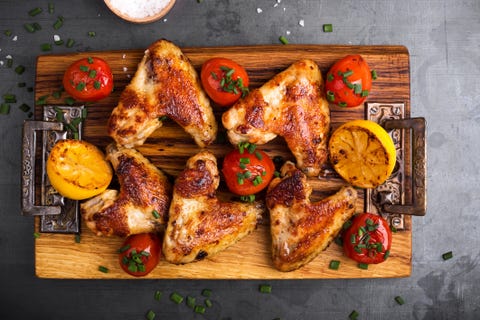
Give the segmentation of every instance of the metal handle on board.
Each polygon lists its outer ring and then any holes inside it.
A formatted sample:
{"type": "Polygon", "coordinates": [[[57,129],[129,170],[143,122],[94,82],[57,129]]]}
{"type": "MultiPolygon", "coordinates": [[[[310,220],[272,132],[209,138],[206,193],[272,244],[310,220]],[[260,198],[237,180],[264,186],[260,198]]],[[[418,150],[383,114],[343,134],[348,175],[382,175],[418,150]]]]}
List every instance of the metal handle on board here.
{"type": "Polygon", "coordinates": [[[57,215],[61,213],[61,206],[43,206],[35,205],[35,152],[37,137],[37,131],[63,130],[63,124],[59,122],[39,121],[27,121],[24,122],[23,130],[22,153],[22,214],[27,216],[44,215],[57,215]]]}
{"type": "Polygon", "coordinates": [[[410,130],[412,138],[411,151],[412,175],[411,184],[404,187],[411,188],[411,199],[406,199],[405,204],[393,204],[385,203],[383,208],[386,212],[400,214],[404,214],[420,216],[424,216],[426,213],[426,161],[427,163],[425,131],[426,133],[426,122],[424,118],[418,117],[419,118],[397,119],[389,119],[384,121],[383,125],[386,130],[401,129],[410,130]]]}

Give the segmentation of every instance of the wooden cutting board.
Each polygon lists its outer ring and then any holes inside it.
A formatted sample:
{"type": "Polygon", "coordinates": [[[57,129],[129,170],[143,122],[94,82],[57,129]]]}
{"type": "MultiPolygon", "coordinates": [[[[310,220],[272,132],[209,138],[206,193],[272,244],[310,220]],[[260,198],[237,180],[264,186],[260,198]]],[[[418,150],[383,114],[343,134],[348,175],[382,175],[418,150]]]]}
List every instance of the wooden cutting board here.
{"type": "MultiPolygon", "coordinates": [[[[368,270],[359,269],[356,263],[343,255],[341,247],[333,243],[313,261],[299,270],[286,273],[277,271],[271,263],[270,248],[271,243],[268,225],[262,224],[251,234],[227,250],[205,260],[180,266],[170,264],[164,261],[145,278],[204,279],[309,279],[406,277],[411,274],[412,240],[411,219],[408,215],[405,221],[405,230],[395,233],[389,259],[382,264],[369,266],[368,270]],[[339,270],[331,270],[327,267],[332,259],[342,261],[339,270]]],[[[245,67],[251,79],[251,88],[257,87],[298,59],[309,58],[317,62],[324,74],[336,60],[348,54],[361,54],[380,77],[374,83],[368,101],[387,103],[404,102],[406,107],[406,117],[410,116],[409,52],[404,46],[289,45],[181,48],[198,71],[205,60],[214,57],[226,57],[236,61],[245,67]]],[[[43,233],[35,241],[35,256],[36,276],[44,278],[69,278],[88,279],[133,278],[121,270],[116,252],[121,246],[124,239],[97,237],[82,224],[81,241],[77,243],[74,235],[43,233]],[[99,266],[108,267],[109,273],[98,272],[99,266]]],[[[46,95],[48,104],[64,104],[65,95],[57,100],[50,95],[60,88],[64,70],[75,60],[90,56],[101,57],[109,63],[114,73],[115,90],[111,96],[96,103],[88,104],[88,117],[83,126],[83,139],[104,148],[111,141],[106,132],[106,124],[112,109],[116,106],[120,93],[134,75],[137,66],[143,55],[143,50],[80,53],[65,55],[47,55],[38,57],[37,64],[35,94],[36,99],[46,95]]],[[[176,176],[184,167],[186,160],[200,150],[183,130],[170,120],[165,125],[154,133],[139,150],[156,165],[171,176],[176,176]]],[[[314,198],[321,198],[338,190],[345,182],[332,174],[321,178],[308,179],[314,188],[314,198]]],[[[364,108],[347,109],[331,106],[332,129],[346,121],[366,117],[364,108]]],[[[261,147],[272,156],[281,155],[285,160],[293,158],[280,137],[261,147]]],[[[232,147],[224,141],[208,147],[220,160],[232,147]]],[[[365,193],[360,190],[357,204],[357,212],[364,211],[365,193]]],[[[42,106],[36,106],[35,119],[42,119],[42,106]]],[[[216,117],[220,117],[222,109],[215,109],[216,117]]],[[[39,222],[37,218],[35,227],[38,232],[39,222]]]]}

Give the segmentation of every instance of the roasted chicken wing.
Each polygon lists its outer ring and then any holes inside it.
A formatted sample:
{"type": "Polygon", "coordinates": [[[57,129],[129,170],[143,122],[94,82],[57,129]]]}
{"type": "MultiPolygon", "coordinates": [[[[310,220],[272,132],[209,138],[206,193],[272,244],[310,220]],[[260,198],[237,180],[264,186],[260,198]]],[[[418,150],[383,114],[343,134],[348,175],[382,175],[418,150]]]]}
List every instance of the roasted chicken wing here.
{"type": "Polygon", "coordinates": [[[140,145],[158,128],[162,126],[161,118],[165,116],[173,120],[186,130],[200,147],[204,147],[214,141],[217,131],[217,124],[209,100],[201,86],[198,75],[188,59],[177,46],[166,40],[159,40],[151,45],[146,51],[131,82],[122,93],[118,105],[114,109],[108,122],[108,131],[110,136],[120,145],[127,147],[134,147],[140,145]]]}
{"type": "Polygon", "coordinates": [[[202,151],[189,159],[185,169],[177,178],[174,185],[172,202],[170,207],[168,223],[163,242],[163,251],[167,261],[177,264],[187,263],[214,255],[240,240],[254,230],[264,210],[263,206],[258,203],[224,202],[216,198],[216,189],[218,188],[220,179],[215,156],[210,151],[202,151]]]}
{"type": "Polygon", "coordinates": [[[288,68],[275,76],[259,88],[255,89],[245,98],[240,100],[222,116],[223,125],[228,131],[228,136],[231,143],[236,144],[243,141],[259,144],[263,144],[273,139],[278,135],[283,137],[296,159],[298,167],[308,176],[317,176],[327,159],[327,136],[329,131],[330,121],[329,107],[324,95],[322,76],[317,64],[311,60],[304,59],[294,63],[288,68]]]}
{"type": "Polygon", "coordinates": [[[312,203],[309,199],[312,189],[308,183],[305,175],[291,162],[286,162],[281,170],[282,178],[275,178],[271,183],[267,191],[266,202],[270,215],[272,246],[272,256],[274,266],[281,271],[291,271],[299,268],[311,261],[321,252],[327,248],[330,243],[339,232],[346,221],[351,218],[355,210],[356,190],[351,187],[344,187],[335,194],[320,201],[312,203]]]}
{"type": "Polygon", "coordinates": [[[133,234],[159,231],[163,230],[167,221],[172,187],[166,176],[136,150],[122,147],[118,148],[113,144],[107,146],[107,158],[112,164],[120,185],[120,191],[109,189],[97,196],[81,204],[81,213],[89,229],[99,235],[115,235],[123,237],[133,234]]]}

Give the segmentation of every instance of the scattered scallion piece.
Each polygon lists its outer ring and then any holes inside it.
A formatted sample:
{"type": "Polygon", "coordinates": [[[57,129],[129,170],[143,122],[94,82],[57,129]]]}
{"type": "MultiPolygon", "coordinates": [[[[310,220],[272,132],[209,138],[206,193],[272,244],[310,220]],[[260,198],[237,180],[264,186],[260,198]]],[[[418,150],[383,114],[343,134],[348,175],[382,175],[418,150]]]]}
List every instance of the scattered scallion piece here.
{"type": "Polygon", "coordinates": [[[211,306],[212,308],[213,304],[211,300],[209,299],[205,299],[205,303],[206,307],[210,308],[211,306]]]}
{"type": "Polygon", "coordinates": [[[42,29],[41,25],[38,23],[36,22],[31,25],[34,27],[35,31],[38,31],[42,29]]]}
{"type": "Polygon", "coordinates": [[[52,45],[49,43],[45,43],[41,44],[41,50],[44,52],[51,51],[52,49],[52,45]]]}
{"type": "Polygon", "coordinates": [[[271,285],[267,284],[261,284],[259,287],[259,291],[262,293],[271,293],[272,289],[271,285]]]}
{"type": "Polygon", "coordinates": [[[7,56],[6,59],[7,62],[6,65],[9,69],[10,68],[13,66],[13,58],[9,56],[7,56]]]}
{"type": "Polygon", "coordinates": [[[203,289],[201,293],[202,296],[207,297],[211,297],[212,292],[211,289],[203,289]]]}
{"type": "Polygon", "coordinates": [[[54,4],[50,2],[49,4],[48,2],[48,10],[49,14],[53,14],[55,10],[55,8],[54,4]]]}
{"type": "Polygon", "coordinates": [[[80,243],[81,241],[81,235],[78,233],[76,233],[75,236],[75,243],[80,243]]]}
{"type": "Polygon", "coordinates": [[[37,232],[34,232],[33,236],[35,237],[33,238],[39,238],[41,234],[37,232]]]}
{"type": "Polygon", "coordinates": [[[368,268],[368,264],[364,263],[358,263],[358,268],[365,270],[369,269],[368,268]]]}
{"type": "Polygon", "coordinates": [[[191,308],[195,308],[196,298],[191,296],[187,296],[186,299],[186,305],[191,308]]]}
{"type": "Polygon", "coordinates": [[[280,36],[279,39],[280,42],[285,45],[289,43],[288,39],[284,36],[280,36]]]}
{"type": "Polygon", "coordinates": [[[17,83],[17,85],[19,88],[24,87],[26,87],[26,83],[24,82],[21,82],[17,83]]]}
{"type": "Polygon", "coordinates": [[[394,298],[396,302],[400,305],[402,305],[406,302],[404,300],[401,296],[397,296],[394,298]]]}
{"type": "Polygon", "coordinates": [[[5,103],[15,103],[17,102],[16,97],[14,94],[4,94],[3,97],[5,103]]]}
{"type": "Polygon", "coordinates": [[[63,19],[62,17],[58,17],[58,18],[53,25],[53,28],[56,30],[60,29],[63,25],[63,19]]]}
{"type": "Polygon", "coordinates": [[[108,273],[109,271],[109,269],[107,267],[100,265],[98,268],[99,271],[104,273],[108,273]]]}
{"type": "Polygon", "coordinates": [[[148,320],[152,320],[155,319],[155,315],[156,316],[154,311],[150,310],[149,310],[146,315],[146,319],[148,320]]]}
{"type": "Polygon", "coordinates": [[[65,98],[65,103],[68,105],[72,105],[76,102],[75,101],[72,97],[69,97],[65,98]]]}
{"type": "Polygon", "coordinates": [[[453,252],[451,251],[444,253],[442,255],[443,260],[448,260],[452,258],[453,258],[453,252]]]}
{"type": "Polygon", "coordinates": [[[359,314],[356,310],[353,310],[349,315],[349,319],[352,320],[354,320],[358,318],[359,314]]]}
{"type": "Polygon", "coordinates": [[[42,8],[38,7],[37,7],[33,9],[31,9],[28,13],[29,15],[33,17],[34,16],[38,15],[39,14],[43,11],[42,8]]]}
{"type": "Polygon", "coordinates": [[[333,25],[331,24],[323,24],[323,32],[333,32],[333,25]]]}
{"type": "Polygon", "coordinates": [[[30,111],[31,107],[30,109],[30,106],[24,103],[22,104],[18,107],[21,111],[26,112],[30,111]]]}
{"type": "Polygon", "coordinates": [[[204,306],[200,305],[196,305],[194,309],[194,312],[200,314],[204,314],[206,310],[206,308],[204,306]]]}
{"type": "Polygon", "coordinates": [[[89,37],[95,37],[96,36],[96,32],[94,31],[90,31],[87,33],[89,37]]]}
{"type": "Polygon", "coordinates": [[[244,202],[253,203],[255,200],[255,195],[253,194],[251,195],[240,196],[240,200],[244,202]]]}
{"type": "Polygon", "coordinates": [[[184,299],[183,296],[176,292],[173,292],[170,296],[170,300],[177,304],[180,304],[183,300],[184,299]]]}
{"type": "Polygon", "coordinates": [[[331,260],[329,264],[329,269],[336,270],[338,270],[340,265],[340,261],[336,260],[331,260]]]}
{"type": "Polygon", "coordinates": [[[69,38],[66,43],[66,47],[69,48],[74,47],[72,46],[76,43],[75,42],[73,39],[69,38]]]}
{"type": "Polygon", "coordinates": [[[155,291],[154,295],[154,299],[158,301],[160,300],[162,296],[162,292],[158,290],[156,291],[155,291]]]}
{"type": "Polygon", "coordinates": [[[152,216],[153,215],[155,219],[159,219],[160,217],[160,215],[157,210],[153,210],[152,212],[152,216]]]}
{"type": "Polygon", "coordinates": [[[372,70],[371,71],[371,75],[373,80],[377,80],[378,76],[376,70],[374,69],[372,70]]]}
{"type": "Polygon", "coordinates": [[[24,24],[24,28],[25,28],[27,32],[32,33],[36,32],[35,31],[35,29],[33,25],[29,23],[25,23],[27,24],[24,24]]]}
{"type": "Polygon", "coordinates": [[[4,31],[4,34],[7,36],[11,36],[12,35],[12,31],[8,29],[4,31]]]}
{"type": "Polygon", "coordinates": [[[23,74],[25,70],[25,67],[23,65],[19,65],[15,68],[15,72],[19,75],[23,74]]]}

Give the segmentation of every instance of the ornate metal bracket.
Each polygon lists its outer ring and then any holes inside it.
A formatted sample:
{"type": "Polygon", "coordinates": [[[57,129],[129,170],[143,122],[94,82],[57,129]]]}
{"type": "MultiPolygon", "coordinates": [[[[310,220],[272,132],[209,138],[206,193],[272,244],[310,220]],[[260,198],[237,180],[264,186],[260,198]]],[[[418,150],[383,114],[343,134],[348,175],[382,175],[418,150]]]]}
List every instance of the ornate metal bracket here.
{"type": "Polygon", "coordinates": [[[366,211],[378,213],[385,217],[395,228],[401,230],[405,228],[404,215],[425,215],[426,211],[426,163],[425,118],[411,118],[405,119],[405,103],[384,104],[378,103],[367,103],[367,118],[382,125],[391,135],[397,151],[397,164],[391,176],[385,183],[373,190],[366,190],[366,211]]]}
{"type": "MultiPolygon", "coordinates": [[[[45,106],[43,112],[43,121],[27,121],[24,123],[23,144],[23,152],[22,161],[23,165],[22,188],[22,213],[25,215],[40,215],[40,232],[67,233],[78,233],[80,230],[80,222],[78,202],[73,200],[62,197],[51,185],[46,172],[46,164],[50,151],[56,142],[62,139],[72,138],[73,133],[68,130],[64,130],[64,126],[69,126],[73,120],[82,117],[83,106],[45,106]],[[39,148],[41,152],[40,156],[42,161],[41,170],[41,176],[40,205],[35,205],[35,182],[35,162],[37,145],[36,138],[38,130],[42,133],[42,144],[39,148]],[[62,122],[58,122],[58,114],[61,113],[62,122]]],[[[81,123],[76,126],[78,137],[81,138],[82,128],[81,123]]]]}

